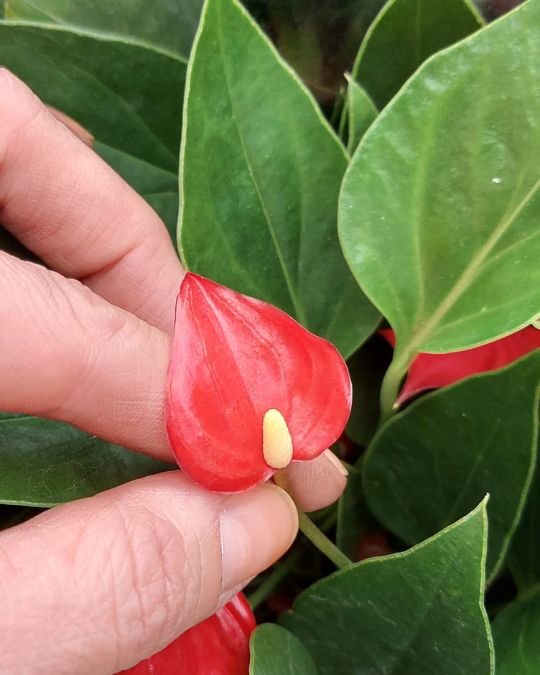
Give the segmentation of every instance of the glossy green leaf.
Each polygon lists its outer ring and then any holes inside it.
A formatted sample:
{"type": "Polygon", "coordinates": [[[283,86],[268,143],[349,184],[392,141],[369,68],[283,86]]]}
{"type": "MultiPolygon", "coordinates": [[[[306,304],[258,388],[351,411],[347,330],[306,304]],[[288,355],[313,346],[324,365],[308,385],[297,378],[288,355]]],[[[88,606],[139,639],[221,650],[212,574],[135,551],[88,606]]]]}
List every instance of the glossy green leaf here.
{"type": "Polygon", "coordinates": [[[96,140],[96,150],[159,211],[172,229],[175,218],[172,214],[177,203],[177,165],[186,64],[183,60],[124,40],[104,37],[56,27],[10,23],[0,24],[0,62],[26,82],[44,101],[71,116],[92,133],[96,140]],[[169,199],[169,204],[158,200],[169,199]]]}
{"type": "Polygon", "coordinates": [[[358,560],[359,545],[362,536],[375,527],[373,519],[368,510],[364,499],[362,481],[362,472],[355,467],[350,467],[345,490],[338,503],[337,512],[336,545],[352,560],[358,560]]]}
{"type": "Polygon", "coordinates": [[[301,594],[295,602],[291,613],[283,615],[281,623],[298,636],[308,650],[322,675],[439,675],[446,673],[454,675],[490,675],[494,672],[491,639],[483,602],[487,522],[484,502],[470,514],[430,539],[404,553],[368,560],[340,571],[316,583],[301,594]]]}
{"type": "Polygon", "coordinates": [[[0,503],[46,507],[91,495],[140,477],[177,468],[171,465],[108,443],[68,425],[33,417],[0,414],[0,503]]]}
{"type": "Polygon", "coordinates": [[[358,445],[365,447],[369,444],[376,430],[380,414],[379,393],[383,377],[391,361],[393,352],[389,345],[378,335],[373,335],[347,362],[353,387],[353,399],[351,413],[346,429],[347,435],[358,445]]]}
{"type": "Polygon", "coordinates": [[[480,15],[469,0],[390,0],[383,8],[369,29],[362,43],[354,65],[352,75],[369,93],[379,108],[383,108],[405,82],[429,56],[467,36],[478,29],[482,23],[480,15]]]}
{"type": "Polygon", "coordinates": [[[540,303],[540,229],[537,224],[540,215],[540,44],[537,34],[540,23],[540,1],[529,0],[523,6],[453,47],[431,58],[411,79],[369,129],[353,159],[344,180],[340,206],[340,235],[346,258],[363,289],[390,322],[397,335],[396,361],[403,370],[415,351],[440,352],[475,346],[519,328],[537,314],[540,303]]]}
{"type": "Polygon", "coordinates": [[[495,574],[503,559],[520,517],[531,481],[536,459],[538,394],[540,381],[540,349],[506,368],[476,376],[423,397],[385,425],[373,441],[364,464],[364,485],[366,499],[371,510],[386,527],[408,543],[415,543],[434,533],[468,511],[483,494],[490,493],[490,530],[487,567],[490,577],[495,574]]]}
{"type": "Polygon", "coordinates": [[[535,473],[520,523],[514,535],[509,553],[509,565],[513,576],[521,592],[525,590],[540,584],[540,471],[538,465],[538,453],[535,473]]]}
{"type": "Polygon", "coordinates": [[[115,34],[137,39],[155,46],[164,48],[174,53],[187,56],[197,27],[203,0],[159,0],[152,2],[141,0],[115,0],[111,3],[100,0],[5,0],[5,13],[7,19],[29,20],[95,30],[102,33],[115,34]]]}
{"type": "Polygon", "coordinates": [[[346,153],[308,92],[236,0],[208,0],[190,63],[185,105],[181,173],[182,208],[179,241],[184,261],[190,269],[244,293],[266,300],[284,309],[317,334],[325,336],[348,355],[373,331],[379,316],[359,290],[343,258],[337,237],[336,214],[339,187],[347,162],[346,153]]]}
{"type": "Polygon", "coordinates": [[[540,665],[540,589],[525,598],[514,601],[497,616],[493,624],[493,636],[495,644],[497,667],[497,675],[538,675],[540,665]]]}
{"type": "Polygon", "coordinates": [[[367,130],[377,116],[378,112],[372,100],[365,90],[352,79],[348,79],[346,113],[348,120],[348,134],[347,147],[349,154],[353,153],[367,130]]]}
{"type": "Polygon", "coordinates": [[[290,632],[275,624],[262,624],[253,633],[250,640],[250,660],[249,675],[317,675],[318,671],[310,655],[300,641],[290,632]]]}

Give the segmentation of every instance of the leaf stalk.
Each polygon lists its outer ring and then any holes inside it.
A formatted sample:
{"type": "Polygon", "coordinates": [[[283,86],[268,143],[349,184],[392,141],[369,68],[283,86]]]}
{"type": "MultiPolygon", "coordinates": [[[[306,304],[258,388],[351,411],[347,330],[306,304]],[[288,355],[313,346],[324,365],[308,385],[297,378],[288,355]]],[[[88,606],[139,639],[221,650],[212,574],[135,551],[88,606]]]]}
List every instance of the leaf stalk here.
{"type": "Polygon", "coordinates": [[[408,369],[411,359],[409,352],[408,353],[396,354],[385,375],[382,383],[380,395],[380,415],[378,427],[380,428],[384,423],[394,415],[397,409],[396,400],[397,400],[401,383],[408,369]]]}

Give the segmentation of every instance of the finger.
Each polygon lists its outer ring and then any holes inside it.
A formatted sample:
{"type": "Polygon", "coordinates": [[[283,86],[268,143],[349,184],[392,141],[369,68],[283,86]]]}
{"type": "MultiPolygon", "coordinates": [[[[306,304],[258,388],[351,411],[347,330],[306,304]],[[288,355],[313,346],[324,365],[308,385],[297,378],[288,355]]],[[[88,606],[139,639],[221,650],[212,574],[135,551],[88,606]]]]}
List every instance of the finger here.
{"type": "Polygon", "coordinates": [[[111,441],[161,458],[170,459],[170,451],[165,431],[164,404],[166,374],[169,358],[169,340],[167,335],[126,311],[108,303],[79,282],[67,279],[36,264],[20,261],[0,251],[0,315],[2,322],[0,333],[0,410],[26,413],[69,422],[91,433],[111,441]]]}
{"type": "Polygon", "coordinates": [[[297,529],[296,511],[290,499],[277,487],[266,485],[246,493],[227,497],[209,494],[197,488],[178,472],[145,478],[85,500],[59,507],[0,535],[0,586],[2,599],[0,640],[1,672],[49,675],[96,675],[120,671],[162,649],[180,633],[209,616],[219,605],[227,601],[240,585],[275,561],[291,544],[297,529]]]}
{"type": "Polygon", "coordinates": [[[341,495],[345,489],[348,472],[340,461],[330,450],[326,450],[321,456],[308,462],[294,462],[285,469],[277,473],[273,480],[290,494],[300,509],[307,512],[314,511],[325,507],[335,502],[341,495]]]}
{"type": "Polygon", "coordinates": [[[72,118],[61,111],[51,106],[46,106],[50,113],[58,120],[62,123],[80,140],[86,145],[91,148],[93,147],[94,137],[85,128],[72,118]]]}
{"type": "MultiPolygon", "coordinates": [[[[129,313],[108,303],[78,282],[66,279],[37,265],[18,260],[0,251],[0,313],[4,327],[0,334],[0,410],[19,412],[65,421],[112,442],[161,458],[170,459],[171,455],[165,428],[165,384],[169,358],[169,340],[165,334],[129,313]]],[[[292,464],[284,473],[288,480],[288,488],[302,509],[311,510],[324,507],[338,498],[345,486],[344,468],[332,455],[324,454],[314,462],[292,464]]]]}
{"type": "Polygon", "coordinates": [[[165,227],[155,212],[113,170],[57,120],[23,83],[4,69],[0,70],[0,220],[22,243],[58,272],[81,280],[111,302],[136,314],[150,323],[168,331],[172,330],[174,302],[182,270],[165,227]]]}
{"type": "MultiPolygon", "coordinates": [[[[154,212],[105,164],[92,152],[84,147],[53,118],[33,94],[16,78],[3,69],[0,73],[0,126],[4,131],[0,144],[0,165],[2,169],[0,184],[1,219],[23,243],[49,264],[66,275],[78,277],[104,297],[168,332],[172,330],[174,304],[182,271],[163,225],[154,212]]],[[[343,480],[338,471],[323,463],[312,468],[294,468],[292,481],[300,502],[306,500],[319,504],[337,498],[343,480]],[[300,478],[305,470],[310,481],[320,480],[315,491],[321,498],[309,494],[300,478]]],[[[162,435],[152,443],[151,452],[164,443],[162,435]]],[[[138,401],[132,412],[137,412],[138,401]]]]}

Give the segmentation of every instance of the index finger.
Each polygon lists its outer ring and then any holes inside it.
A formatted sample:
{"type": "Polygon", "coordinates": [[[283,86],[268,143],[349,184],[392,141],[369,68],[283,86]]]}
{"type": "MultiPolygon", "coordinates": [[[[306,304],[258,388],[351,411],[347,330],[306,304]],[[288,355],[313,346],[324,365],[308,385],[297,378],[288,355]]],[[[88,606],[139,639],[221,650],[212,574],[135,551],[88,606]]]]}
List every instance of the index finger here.
{"type": "MultiPolygon", "coordinates": [[[[183,272],[165,227],[157,215],[117,174],[52,116],[24,84],[5,69],[0,69],[0,203],[2,222],[27,246],[58,272],[78,278],[110,302],[135,314],[149,323],[171,333],[174,319],[174,304],[183,272]]],[[[337,499],[345,487],[345,476],[339,466],[326,456],[312,463],[301,463],[285,472],[289,480],[289,489],[299,504],[308,511],[321,508],[337,499]]],[[[130,447],[141,448],[141,442],[133,443],[130,436],[139,430],[135,424],[130,430],[122,429],[119,434],[130,447]]],[[[145,448],[156,454],[155,442],[145,448]]],[[[165,446],[160,434],[158,448],[165,446]]]]}
{"type": "Polygon", "coordinates": [[[135,314],[149,323],[168,332],[172,331],[174,301],[182,274],[182,268],[164,224],[147,203],[134,191],[96,154],[72,134],[21,81],[5,69],[0,69],[0,218],[4,226],[55,271],[80,280],[110,302],[135,314]]]}

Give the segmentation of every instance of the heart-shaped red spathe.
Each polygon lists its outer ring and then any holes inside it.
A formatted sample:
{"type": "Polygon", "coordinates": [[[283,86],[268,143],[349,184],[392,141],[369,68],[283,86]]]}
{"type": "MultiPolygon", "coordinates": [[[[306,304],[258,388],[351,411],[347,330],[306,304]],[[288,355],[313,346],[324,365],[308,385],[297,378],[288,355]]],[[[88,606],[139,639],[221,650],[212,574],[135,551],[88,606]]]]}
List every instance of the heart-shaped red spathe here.
{"type": "Polygon", "coordinates": [[[276,469],[267,463],[263,454],[263,418],[269,410],[278,410],[285,422],[292,441],[292,460],[308,460],[314,458],[336,441],[345,427],[350,412],[352,392],[349,374],[343,359],[333,345],[309,332],[285,313],[269,304],[240,294],[195,274],[188,273],[182,283],[177,301],[175,332],[168,375],[167,400],[167,429],[172,450],[180,466],[197,482],[210,490],[232,492],[244,490],[270,478],[276,469]]]}
{"type": "MultiPolygon", "coordinates": [[[[457,352],[439,354],[421,353],[416,356],[411,365],[405,382],[396,401],[399,405],[425,390],[447,386],[460,380],[478,373],[499,369],[532,351],[540,347],[540,330],[532,326],[527,326],[519,331],[481,346],[457,352]]],[[[395,347],[395,337],[392,329],[384,329],[379,331],[391,345],[395,347]]]]}
{"type": "Polygon", "coordinates": [[[207,675],[215,673],[222,675],[248,675],[249,667],[249,638],[256,625],[255,617],[244,595],[239,593],[227,604],[206,620],[184,633],[161,651],[118,675],[207,675]]]}

